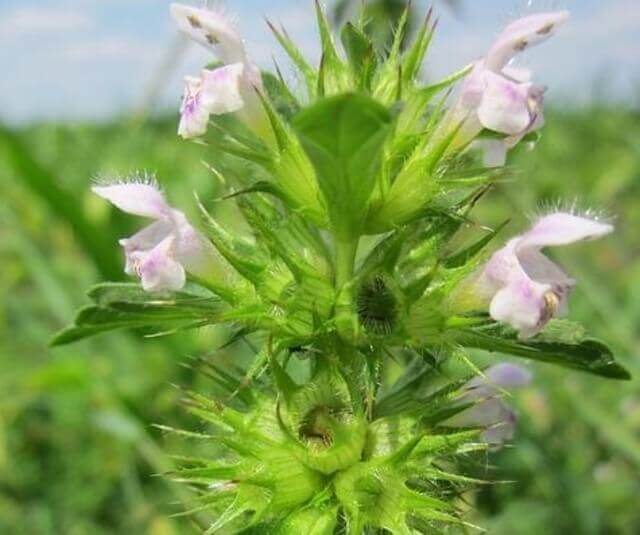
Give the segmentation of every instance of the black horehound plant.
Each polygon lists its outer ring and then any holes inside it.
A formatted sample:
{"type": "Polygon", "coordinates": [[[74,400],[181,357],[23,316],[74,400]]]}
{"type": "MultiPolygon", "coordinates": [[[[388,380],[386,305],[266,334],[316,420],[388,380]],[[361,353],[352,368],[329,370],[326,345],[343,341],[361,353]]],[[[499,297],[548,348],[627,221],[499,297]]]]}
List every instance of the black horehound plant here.
{"type": "Polygon", "coordinates": [[[187,408],[205,422],[207,432],[174,431],[209,443],[211,458],[185,458],[172,476],[196,488],[191,511],[207,518],[206,533],[314,534],[429,533],[465,525],[459,494],[478,482],[462,473],[459,462],[508,440],[513,434],[514,414],[502,400],[504,388],[527,383],[529,371],[509,363],[475,367],[469,350],[502,353],[550,363],[614,379],[629,378],[604,344],[588,337],[576,323],[555,319],[564,309],[574,281],[540,251],[545,248],[604,236],[613,227],[587,214],[549,212],[492,255],[486,250],[501,229],[487,230],[471,221],[471,209],[501,174],[507,151],[521,142],[531,143],[542,125],[543,87],[531,83],[529,72],[510,66],[516,54],[552,36],[569,15],[565,12],[538,13],[513,22],[499,36],[485,57],[436,84],[421,84],[420,69],[436,29],[430,15],[405,49],[407,17],[402,18],[390,50],[378,51],[367,36],[365,20],[343,26],[338,47],[322,9],[316,6],[322,54],[318,67],[310,65],[285,31],[269,25],[296,69],[303,89],[291,89],[282,76],[260,71],[248,58],[242,39],[222,10],[173,5],[170,10],[181,31],[213,52],[219,62],[188,79],[178,134],[218,149],[214,174],[233,187],[223,202],[234,203],[251,232],[233,233],[204,209],[202,232],[168,204],[156,181],[144,177],[95,185],[93,191],[125,212],[154,220],[147,228],[122,241],[128,274],[139,278],[141,284],[100,284],[89,292],[94,303],[80,311],[74,324],[53,341],[60,345],[116,328],[139,328],[158,333],[227,323],[234,342],[246,338],[256,347],[255,361],[245,369],[223,369],[213,361],[203,363],[221,395],[186,392],[187,408]],[[223,122],[210,118],[228,113],[223,122]]]}

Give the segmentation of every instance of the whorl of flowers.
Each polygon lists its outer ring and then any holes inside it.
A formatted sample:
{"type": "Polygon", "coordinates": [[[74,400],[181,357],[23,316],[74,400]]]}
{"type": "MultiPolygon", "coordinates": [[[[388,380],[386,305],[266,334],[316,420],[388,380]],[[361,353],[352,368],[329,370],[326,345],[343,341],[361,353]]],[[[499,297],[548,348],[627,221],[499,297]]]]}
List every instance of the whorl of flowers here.
{"type": "Polygon", "coordinates": [[[542,253],[542,248],[602,237],[613,230],[607,222],[563,211],[548,213],[493,254],[486,252],[502,227],[487,233],[472,221],[471,210],[500,173],[481,165],[475,148],[491,149],[484,162],[491,167],[504,163],[506,152],[542,125],[542,88],[508,63],[514,56],[554,35],[568,13],[541,13],[517,20],[505,28],[484,58],[436,83],[422,84],[419,73],[436,28],[430,15],[406,49],[407,16],[400,21],[391,49],[380,53],[367,36],[364,22],[344,26],[339,47],[321,8],[316,6],[322,53],[320,64],[311,66],[285,31],[268,24],[303,81],[304,94],[289,87],[281,76],[260,71],[249,58],[240,34],[223,11],[173,4],[170,10],[181,32],[210,50],[223,65],[187,79],[178,133],[185,138],[202,137],[203,152],[211,150],[213,172],[234,188],[223,202],[234,203],[252,232],[239,236],[201,206],[204,222],[200,229],[167,201],[155,181],[100,182],[92,190],[124,212],[153,220],[145,229],[122,241],[126,273],[142,282],[100,284],[89,291],[93,304],[80,310],[75,323],[55,338],[57,345],[118,328],[135,328],[160,333],[225,324],[231,334],[227,347],[244,340],[256,351],[250,367],[221,368],[212,357],[198,360],[198,368],[213,380],[213,397],[185,391],[187,408],[206,423],[200,431],[166,430],[204,443],[206,453],[186,457],[170,476],[190,483],[194,491],[192,512],[208,533],[296,534],[433,533],[448,524],[466,524],[461,493],[479,481],[460,472],[459,460],[501,445],[514,436],[516,413],[503,399],[506,388],[527,386],[532,372],[513,363],[494,363],[478,350],[541,361],[616,379],[629,378],[604,344],[589,338],[572,322],[554,319],[564,311],[575,281],[542,253]]]}

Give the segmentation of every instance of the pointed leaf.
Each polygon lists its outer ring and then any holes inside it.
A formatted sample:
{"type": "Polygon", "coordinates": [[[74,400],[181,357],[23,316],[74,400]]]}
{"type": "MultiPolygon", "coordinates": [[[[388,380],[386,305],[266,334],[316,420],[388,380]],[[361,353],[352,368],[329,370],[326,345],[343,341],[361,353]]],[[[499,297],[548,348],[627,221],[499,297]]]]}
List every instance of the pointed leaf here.
{"type": "Polygon", "coordinates": [[[305,59],[303,54],[285,31],[279,31],[271,22],[267,20],[267,24],[274,35],[291,60],[302,75],[306,83],[309,100],[315,98],[315,89],[317,85],[317,76],[314,70],[305,59]]]}
{"type": "Polygon", "coordinates": [[[320,188],[324,196],[332,227],[338,239],[349,241],[361,233],[371,194],[375,186],[379,169],[383,144],[390,130],[391,117],[388,111],[374,100],[362,95],[346,94],[322,100],[294,117],[294,126],[315,169],[320,188]]]}
{"type": "Polygon", "coordinates": [[[378,63],[373,44],[369,38],[352,24],[347,22],[341,33],[341,37],[357,87],[363,90],[370,90],[373,77],[375,73],[378,63]]]}
{"type": "Polygon", "coordinates": [[[490,232],[485,236],[466,248],[459,252],[446,258],[443,262],[443,266],[449,269],[452,269],[463,266],[469,262],[485,248],[510,221],[511,220],[506,220],[495,229],[490,232]]]}
{"type": "Polygon", "coordinates": [[[535,339],[524,341],[517,339],[515,334],[510,335],[501,329],[492,331],[468,330],[461,333],[457,338],[458,342],[465,346],[523,357],[543,362],[553,363],[563,367],[570,368],[613,379],[622,380],[628,380],[632,377],[625,368],[616,362],[610,349],[602,342],[592,339],[584,339],[580,343],[572,344],[561,342],[539,341],[535,339]]]}

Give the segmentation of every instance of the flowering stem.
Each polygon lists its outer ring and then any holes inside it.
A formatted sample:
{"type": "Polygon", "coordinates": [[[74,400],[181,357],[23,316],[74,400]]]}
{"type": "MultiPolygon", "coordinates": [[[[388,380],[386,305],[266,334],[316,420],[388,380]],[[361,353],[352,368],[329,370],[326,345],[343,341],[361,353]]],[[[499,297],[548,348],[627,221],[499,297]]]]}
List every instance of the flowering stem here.
{"type": "Polygon", "coordinates": [[[335,285],[338,289],[345,285],[352,277],[353,275],[355,259],[359,241],[358,238],[350,241],[342,241],[336,240],[335,245],[335,285]]]}

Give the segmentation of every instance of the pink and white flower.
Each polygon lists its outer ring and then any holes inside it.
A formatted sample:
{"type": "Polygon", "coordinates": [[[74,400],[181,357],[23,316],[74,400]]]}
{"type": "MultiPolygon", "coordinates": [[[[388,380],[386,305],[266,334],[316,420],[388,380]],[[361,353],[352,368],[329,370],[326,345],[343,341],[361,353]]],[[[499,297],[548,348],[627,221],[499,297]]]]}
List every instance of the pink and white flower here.
{"type": "Polygon", "coordinates": [[[549,320],[566,309],[569,294],[575,283],[561,268],[540,252],[544,247],[566,245],[581,241],[599,238],[613,231],[613,226],[593,219],[578,216],[570,213],[556,212],[539,218],[527,232],[510,240],[505,247],[495,253],[484,268],[475,286],[476,290],[490,298],[489,313],[497,321],[506,323],[518,330],[521,338],[533,336],[541,330],[549,320]]]}
{"type": "Polygon", "coordinates": [[[200,78],[187,77],[184,99],[180,110],[181,116],[178,133],[184,138],[190,138],[200,136],[206,132],[210,115],[229,113],[241,110],[244,106],[241,87],[244,68],[242,64],[236,63],[213,70],[203,70],[200,78]]]}
{"type": "Polygon", "coordinates": [[[241,111],[244,119],[251,123],[253,117],[259,109],[260,104],[255,91],[263,89],[259,69],[248,60],[244,42],[231,20],[221,9],[197,8],[180,4],[171,4],[171,13],[180,30],[193,40],[213,51],[225,65],[212,70],[204,69],[199,77],[185,77],[186,86],[181,111],[181,119],[178,134],[184,138],[191,138],[203,135],[206,131],[210,116],[241,111]]]}
{"type": "Polygon", "coordinates": [[[141,181],[123,182],[93,186],[92,191],[126,213],[151,218],[155,221],[134,235],[119,242],[124,249],[126,261],[125,272],[130,275],[139,277],[145,291],[173,291],[181,289],[186,283],[186,271],[204,278],[210,274],[217,261],[216,251],[207,239],[191,226],[184,214],[170,206],[158,186],[153,181],[141,181]]]}
{"type": "Polygon", "coordinates": [[[496,40],[485,57],[474,64],[474,68],[463,84],[459,100],[453,111],[456,120],[466,117],[460,135],[461,144],[465,144],[475,138],[484,128],[505,135],[504,139],[478,140],[477,146],[485,150],[485,163],[489,166],[504,165],[508,150],[518,144],[525,135],[542,127],[544,123],[543,106],[545,87],[531,82],[531,71],[511,67],[510,63],[518,53],[545,40],[554,34],[557,27],[567,20],[569,13],[564,11],[531,15],[517,20],[506,27],[496,40]]]}
{"type": "Polygon", "coordinates": [[[462,402],[476,402],[473,406],[449,419],[446,424],[458,427],[481,427],[486,428],[482,435],[482,439],[489,444],[500,445],[513,438],[517,421],[517,415],[513,409],[501,399],[503,389],[520,388],[526,386],[531,382],[532,374],[528,369],[518,365],[503,362],[492,366],[484,371],[484,375],[476,377],[466,384],[465,391],[460,400],[462,402]]]}

